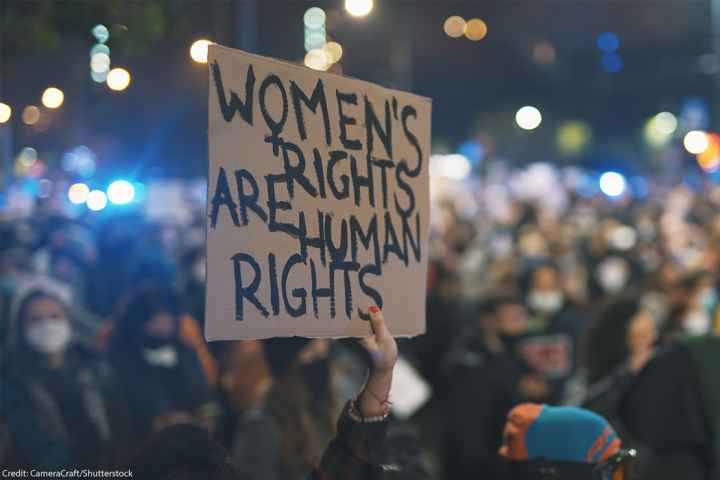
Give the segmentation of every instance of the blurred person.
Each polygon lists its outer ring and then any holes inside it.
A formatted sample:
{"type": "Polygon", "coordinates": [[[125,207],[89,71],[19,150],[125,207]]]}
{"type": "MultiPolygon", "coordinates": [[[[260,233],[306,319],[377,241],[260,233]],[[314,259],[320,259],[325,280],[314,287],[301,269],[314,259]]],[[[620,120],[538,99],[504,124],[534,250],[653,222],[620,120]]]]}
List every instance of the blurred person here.
{"type": "Polygon", "coordinates": [[[94,467],[110,467],[126,461],[134,434],[128,424],[128,414],[123,395],[112,370],[97,353],[74,341],[73,326],[66,301],[66,293],[52,282],[34,284],[17,292],[12,305],[12,320],[11,350],[4,360],[4,374],[0,381],[3,407],[0,411],[1,423],[6,423],[10,436],[10,452],[3,464],[50,469],[73,466],[94,467]]]}
{"type": "Polygon", "coordinates": [[[640,302],[635,297],[621,297],[609,301],[600,311],[596,319],[587,331],[583,364],[586,387],[584,391],[576,401],[585,407],[608,418],[617,430],[624,434],[625,429],[619,418],[620,403],[631,385],[635,376],[639,373],[655,354],[658,335],[655,321],[642,307],[640,302]]]}
{"type": "Polygon", "coordinates": [[[182,341],[182,313],[178,296],[169,289],[152,286],[141,286],[131,292],[116,318],[109,345],[109,355],[116,368],[130,404],[134,425],[142,439],[152,432],[176,423],[191,421],[212,429],[218,408],[213,390],[209,384],[196,351],[182,341]]]}
{"type": "Polygon", "coordinates": [[[273,384],[265,399],[262,410],[250,412],[241,418],[233,444],[233,458],[246,468],[246,472],[255,478],[262,472],[263,478],[290,479],[301,479],[320,459],[323,450],[335,433],[335,420],[340,406],[336,398],[333,382],[333,373],[328,341],[320,339],[292,338],[273,338],[263,342],[266,359],[274,380],[273,384]],[[255,449],[258,444],[264,447],[259,450],[255,449]]]}
{"type": "MultiPolygon", "coordinates": [[[[397,464],[385,466],[381,463],[386,455],[383,448],[390,408],[389,397],[394,366],[397,358],[397,346],[385,323],[379,308],[372,306],[370,310],[370,320],[374,336],[362,340],[370,359],[370,369],[368,377],[359,394],[345,405],[337,423],[337,433],[327,445],[318,461],[299,477],[318,480],[365,480],[385,478],[414,478],[401,473],[397,464]]],[[[136,477],[142,480],[172,478],[176,480],[193,480],[203,478],[216,478],[222,480],[232,480],[262,478],[274,478],[271,471],[260,472],[256,478],[243,472],[247,467],[235,459],[203,430],[191,425],[175,425],[155,433],[131,463],[132,469],[136,477]]],[[[263,454],[264,444],[247,444],[248,455],[263,454]]],[[[286,344],[282,349],[283,354],[276,358],[275,362],[285,361],[296,348],[287,348],[286,344]]],[[[311,347],[310,352],[318,353],[311,347]]]]}
{"type": "Polygon", "coordinates": [[[527,321],[520,303],[516,298],[509,296],[494,296],[476,304],[475,330],[453,347],[445,363],[446,374],[449,378],[448,403],[442,414],[445,428],[445,471],[448,478],[461,479],[495,478],[498,473],[497,451],[499,447],[505,417],[512,408],[523,401],[543,398],[549,389],[541,377],[530,371],[514,351],[515,342],[527,329],[527,321]]]}
{"type": "Polygon", "coordinates": [[[557,407],[527,403],[515,407],[508,415],[502,438],[502,445],[498,452],[502,460],[503,473],[493,478],[513,480],[628,480],[631,472],[631,463],[638,453],[631,449],[623,450],[621,440],[607,421],[598,414],[576,407],[557,407]]]}
{"type": "Polygon", "coordinates": [[[584,326],[584,320],[580,312],[572,303],[563,290],[560,269],[553,263],[544,259],[530,269],[521,283],[528,317],[527,331],[518,342],[517,349],[522,359],[548,382],[551,392],[545,400],[550,402],[560,401],[565,383],[575,370],[578,338],[584,326]]]}
{"type": "Polygon", "coordinates": [[[693,281],[687,308],[683,321],[683,330],[690,335],[702,335],[712,332],[713,318],[718,300],[716,286],[713,276],[707,272],[700,272],[693,281]]]}
{"type": "Polygon", "coordinates": [[[422,374],[433,386],[434,390],[442,390],[444,386],[444,379],[440,367],[454,339],[461,334],[464,326],[466,304],[462,296],[462,280],[458,273],[448,267],[441,261],[434,261],[428,269],[433,278],[432,288],[428,294],[426,307],[427,329],[427,334],[417,338],[410,342],[401,342],[401,348],[404,354],[413,360],[422,374]]]}
{"type": "Polygon", "coordinates": [[[664,324],[661,333],[661,340],[663,344],[668,344],[685,335],[702,335],[710,333],[714,327],[714,316],[717,305],[717,295],[714,277],[706,272],[694,272],[686,275],[679,280],[670,293],[671,301],[670,309],[667,320],[664,324]]]}
{"type": "Polygon", "coordinates": [[[717,366],[720,362],[720,338],[712,335],[685,337],[658,352],[635,377],[620,403],[619,418],[635,446],[639,449],[643,458],[640,479],[659,480],[683,478],[688,480],[717,478],[720,455],[720,442],[717,437],[720,430],[720,387],[717,380],[717,366]]]}

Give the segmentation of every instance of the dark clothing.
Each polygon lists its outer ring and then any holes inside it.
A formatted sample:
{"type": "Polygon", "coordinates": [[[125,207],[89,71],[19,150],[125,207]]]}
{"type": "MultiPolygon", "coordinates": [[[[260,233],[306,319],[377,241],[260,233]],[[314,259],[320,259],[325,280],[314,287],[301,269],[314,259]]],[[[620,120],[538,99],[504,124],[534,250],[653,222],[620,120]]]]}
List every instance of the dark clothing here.
{"type": "Polygon", "coordinates": [[[180,343],[175,343],[178,361],[174,367],[153,366],[147,363],[137,350],[125,352],[119,349],[111,351],[111,357],[125,391],[133,417],[134,427],[142,439],[151,432],[153,423],[156,418],[172,412],[180,411],[195,414],[203,407],[214,404],[214,396],[206,380],[201,366],[194,351],[180,343]]]}
{"type": "Polygon", "coordinates": [[[7,377],[2,379],[2,408],[0,412],[10,432],[11,448],[8,462],[13,465],[55,468],[73,465],[91,467],[104,467],[118,465],[127,460],[132,443],[133,434],[128,425],[128,414],[121,390],[116,383],[112,370],[97,357],[84,350],[74,349],[67,352],[62,368],[55,369],[43,364],[41,360],[27,354],[11,358],[7,377]]]}
{"type": "Polygon", "coordinates": [[[384,440],[387,432],[388,422],[363,423],[357,422],[349,416],[349,402],[337,424],[337,435],[330,443],[325,452],[319,465],[307,480],[363,480],[392,478],[390,473],[385,473],[385,470],[391,470],[381,464],[384,440]]]}
{"type": "Polygon", "coordinates": [[[620,406],[624,398],[633,384],[635,376],[626,365],[622,365],[600,380],[589,387],[582,405],[582,407],[595,412],[601,415],[609,421],[618,434],[626,443],[630,443],[627,430],[620,418],[620,406]]]}
{"type": "Polygon", "coordinates": [[[495,478],[498,470],[498,452],[502,439],[502,433],[508,412],[516,405],[522,401],[518,388],[518,382],[525,369],[521,361],[508,352],[492,353],[478,342],[474,342],[464,349],[458,351],[450,377],[449,405],[447,411],[443,413],[446,424],[446,473],[448,478],[473,480],[485,478],[495,478]]]}
{"type": "Polygon", "coordinates": [[[679,344],[655,356],[637,376],[620,406],[620,419],[632,437],[650,449],[643,462],[649,467],[643,478],[657,480],[682,478],[688,480],[706,480],[715,464],[713,430],[704,401],[703,387],[697,365],[687,344],[679,344]],[[654,457],[648,461],[648,454],[654,457]]]}

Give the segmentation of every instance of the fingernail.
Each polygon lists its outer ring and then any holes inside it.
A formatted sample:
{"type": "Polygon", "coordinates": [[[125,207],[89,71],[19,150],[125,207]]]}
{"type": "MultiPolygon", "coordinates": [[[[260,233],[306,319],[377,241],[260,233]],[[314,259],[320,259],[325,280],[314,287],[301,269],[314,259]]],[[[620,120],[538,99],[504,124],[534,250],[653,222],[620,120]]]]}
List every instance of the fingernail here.
{"type": "Polygon", "coordinates": [[[380,311],[379,307],[378,307],[374,305],[369,307],[369,311],[372,313],[379,313],[380,311]]]}

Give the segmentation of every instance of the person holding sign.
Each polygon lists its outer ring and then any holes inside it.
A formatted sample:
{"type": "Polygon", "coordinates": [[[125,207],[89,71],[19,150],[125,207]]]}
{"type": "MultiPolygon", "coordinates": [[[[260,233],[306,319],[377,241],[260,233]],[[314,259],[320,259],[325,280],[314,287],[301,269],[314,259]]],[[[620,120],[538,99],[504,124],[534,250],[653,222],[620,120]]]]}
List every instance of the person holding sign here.
{"type": "MultiPolygon", "coordinates": [[[[398,353],[396,342],[388,329],[379,307],[373,306],[368,309],[373,336],[361,340],[372,361],[367,381],[358,396],[347,403],[337,425],[337,434],[327,447],[317,467],[306,476],[306,480],[368,480],[383,477],[383,446],[391,403],[389,397],[394,368],[398,353]]],[[[241,473],[243,465],[233,465],[224,449],[199,427],[188,424],[171,426],[152,437],[132,463],[133,476],[139,480],[165,478],[187,480],[205,478],[220,480],[250,480],[248,476],[241,473]]]]}

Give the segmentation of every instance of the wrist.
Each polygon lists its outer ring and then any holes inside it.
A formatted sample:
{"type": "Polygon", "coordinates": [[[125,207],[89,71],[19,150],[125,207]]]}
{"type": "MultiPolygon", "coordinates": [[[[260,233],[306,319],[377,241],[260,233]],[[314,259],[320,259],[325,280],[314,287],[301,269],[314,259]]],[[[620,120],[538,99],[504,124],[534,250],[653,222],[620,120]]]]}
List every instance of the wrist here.
{"type": "Polygon", "coordinates": [[[392,371],[389,374],[381,375],[372,372],[358,398],[358,407],[364,416],[373,417],[387,415],[390,409],[391,403],[389,398],[390,394],[392,379],[392,371]]]}

